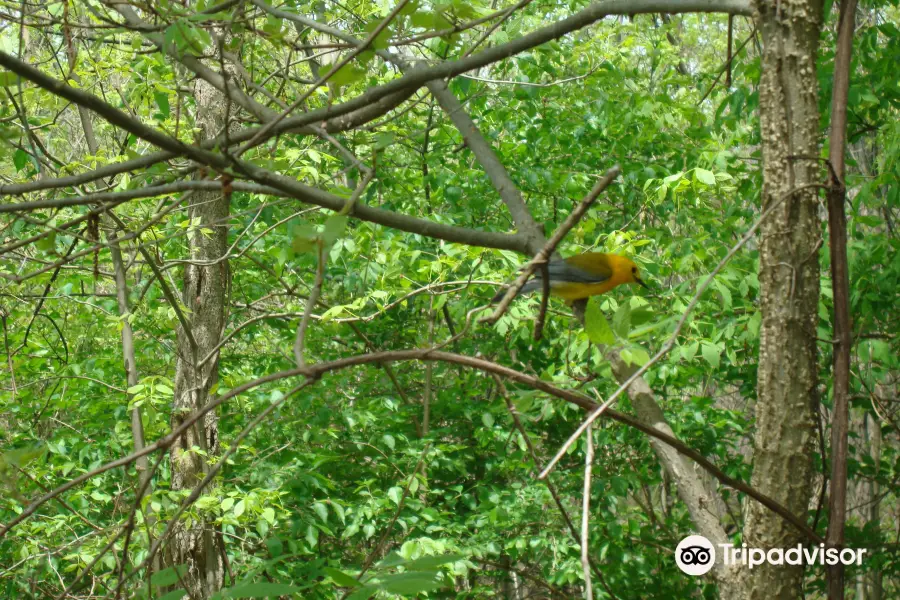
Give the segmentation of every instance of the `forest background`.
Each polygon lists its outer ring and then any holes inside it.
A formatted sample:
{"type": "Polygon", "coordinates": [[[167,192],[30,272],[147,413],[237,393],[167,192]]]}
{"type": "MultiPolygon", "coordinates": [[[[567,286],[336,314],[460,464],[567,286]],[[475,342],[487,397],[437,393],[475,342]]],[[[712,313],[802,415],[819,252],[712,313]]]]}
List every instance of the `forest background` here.
{"type": "Polygon", "coordinates": [[[335,1],[118,2],[0,2],[0,356],[0,595],[4,598],[682,598],[892,598],[900,594],[898,319],[900,172],[900,12],[896,1],[705,0],[335,1]],[[536,294],[491,306],[488,300],[524,266],[539,272],[547,259],[591,250],[624,254],[635,259],[651,289],[626,286],[574,306],[536,294]],[[727,569],[692,579],[676,569],[673,551],[690,532],[720,543],[868,548],[860,567],[727,569]]]}

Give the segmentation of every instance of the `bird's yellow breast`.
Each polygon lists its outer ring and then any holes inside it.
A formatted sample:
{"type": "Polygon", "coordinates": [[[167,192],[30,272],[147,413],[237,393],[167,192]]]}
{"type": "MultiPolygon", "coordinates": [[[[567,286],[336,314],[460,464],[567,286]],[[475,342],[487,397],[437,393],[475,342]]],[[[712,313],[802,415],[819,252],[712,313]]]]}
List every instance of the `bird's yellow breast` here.
{"type": "Polygon", "coordinates": [[[562,298],[568,301],[572,301],[587,298],[590,296],[606,293],[622,283],[614,276],[603,282],[594,284],[572,283],[559,283],[552,286],[552,294],[562,298]]]}

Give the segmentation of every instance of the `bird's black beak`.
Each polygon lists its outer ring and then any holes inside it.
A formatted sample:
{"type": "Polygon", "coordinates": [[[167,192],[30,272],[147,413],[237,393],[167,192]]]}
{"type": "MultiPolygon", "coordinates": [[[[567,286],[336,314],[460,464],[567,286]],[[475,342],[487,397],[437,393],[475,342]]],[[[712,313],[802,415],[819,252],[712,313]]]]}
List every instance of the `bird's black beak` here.
{"type": "Polygon", "coordinates": [[[635,279],[635,282],[639,284],[641,286],[649,290],[649,286],[641,279],[635,279]]]}

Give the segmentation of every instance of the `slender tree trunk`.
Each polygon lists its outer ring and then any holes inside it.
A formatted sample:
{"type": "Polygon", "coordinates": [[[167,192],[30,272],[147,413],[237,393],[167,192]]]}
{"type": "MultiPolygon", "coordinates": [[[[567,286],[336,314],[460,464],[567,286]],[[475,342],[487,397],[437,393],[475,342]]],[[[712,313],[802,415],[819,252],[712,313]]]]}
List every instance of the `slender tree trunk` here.
{"type": "MultiPolygon", "coordinates": [[[[129,320],[130,310],[128,299],[127,274],[119,243],[114,241],[109,243],[115,281],[117,305],[122,327],[121,333],[123,361],[128,389],[138,384],[138,376],[133,329],[129,320]]],[[[92,124],[90,111],[79,105],[77,109],[88,149],[91,155],[97,155],[101,148],[92,124]]],[[[149,469],[149,460],[147,456],[142,456],[136,460],[135,464],[138,475],[138,507],[142,504],[141,499],[152,491],[148,480],[151,476],[149,469]]],[[[131,411],[131,427],[134,451],[138,452],[145,447],[145,442],[141,408],[135,406],[131,411]]],[[[76,39],[66,46],[71,78],[81,85],[82,81],[76,70],[80,40],[76,39]]],[[[147,506],[144,516],[149,538],[154,522],[151,508],[147,506]]],[[[110,227],[110,238],[114,238],[121,231],[107,215],[110,227]]],[[[158,561],[153,560],[154,569],[158,566],[158,561]]],[[[127,396],[130,403],[132,394],[127,396]]]]}
{"type": "MultiPolygon", "coordinates": [[[[841,0],[837,47],[834,68],[829,149],[832,179],[828,195],[828,213],[833,301],[833,328],[834,334],[832,381],[833,399],[831,449],[831,468],[829,510],[829,523],[826,540],[829,546],[843,548],[847,506],[847,475],[849,419],[849,390],[851,339],[849,272],[847,252],[847,226],[845,210],[846,188],[844,180],[848,93],[853,36],[855,25],[856,0],[841,0]]],[[[844,599],[844,567],[840,563],[828,568],[828,595],[831,600],[844,599]]]]}
{"type": "MultiPolygon", "coordinates": [[[[125,267],[119,244],[114,242],[109,244],[113,264],[116,287],[116,294],[122,329],[121,333],[123,354],[123,359],[128,389],[138,384],[138,375],[136,363],[133,330],[128,317],[130,313],[127,296],[128,292],[125,267]]],[[[134,448],[135,452],[142,450],[145,445],[143,426],[140,408],[136,407],[131,410],[131,425],[134,448]]],[[[136,460],[136,467],[139,473],[139,487],[143,489],[145,480],[149,477],[149,462],[147,456],[142,456],[136,460]]],[[[144,493],[150,493],[148,488],[144,493]]]]}
{"type": "MultiPolygon", "coordinates": [[[[759,88],[763,173],[762,208],[781,202],[760,229],[760,297],[762,316],[758,377],[752,485],[761,492],[773,498],[798,515],[807,513],[811,492],[817,397],[816,327],[819,292],[818,249],[821,243],[816,189],[809,184],[816,183],[822,168],[816,159],[819,116],[817,100],[816,56],[822,16],[820,0],[758,0],[755,4],[757,25],[763,39],[762,72],[759,88]]],[[[742,598],[771,600],[801,598],[803,566],[762,566],[742,571],[744,582],[741,590],[742,598]]],[[[792,526],[758,503],[749,503],[743,537],[750,548],[786,548],[796,545],[802,540],[792,526]]]]}
{"type": "MultiPolygon", "coordinates": [[[[228,262],[221,259],[227,251],[227,221],[229,213],[229,195],[222,191],[195,194],[191,199],[190,214],[194,228],[189,237],[191,263],[185,265],[183,281],[183,303],[189,312],[192,337],[179,325],[177,336],[177,358],[172,428],[179,426],[185,417],[207,403],[210,389],[216,383],[218,375],[218,357],[214,356],[200,364],[220,341],[225,319],[225,306],[229,280],[228,262]]],[[[222,587],[224,574],[222,542],[213,525],[202,521],[185,521],[180,523],[174,534],[169,557],[171,565],[187,564],[189,570],[185,579],[192,597],[206,598],[222,587]]],[[[171,459],[172,489],[192,489],[208,471],[208,458],[219,453],[218,418],[213,410],[182,436],[172,448],[171,459]]],[[[204,139],[215,137],[225,125],[225,107],[220,94],[204,81],[197,81],[195,88],[197,107],[197,124],[204,139]]]]}
{"type": "MultiPolygon", "coordinates": [[[[860,478],[852,481],[853,498],[852,505],[856,507],[853,511],[854,518],[860,527],[865,527],[879,523],[882,492],[878,481],[874,478],[860,478]]],[[[878,421],[868,412],[861,412],[852,418],[852,427],[859,441],[856,447],[860,461],[870,457],[875,465],[879,465],[881,458],[881,429],[878,421]]],[[[856,574],[856,595],[853,600],[882,600],[882,574],[879,566],[867,571],[856,574]]],[[[876,395],[880,391],[876,387],[876,395]]]]}

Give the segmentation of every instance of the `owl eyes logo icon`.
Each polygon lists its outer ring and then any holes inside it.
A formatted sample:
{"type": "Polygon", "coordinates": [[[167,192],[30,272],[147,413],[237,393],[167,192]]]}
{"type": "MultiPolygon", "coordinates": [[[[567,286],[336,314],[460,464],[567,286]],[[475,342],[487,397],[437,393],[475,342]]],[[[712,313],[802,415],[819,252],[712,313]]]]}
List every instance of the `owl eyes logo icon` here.
{"type": "Polygon", "coordinates": [[[695,576],[702,575],[711,570],[715,563],[715,550],[711,542],[706,537],[695,535],[684,538],[678,545],[675,552],[676,564],[684,573],[695,576]]]}

